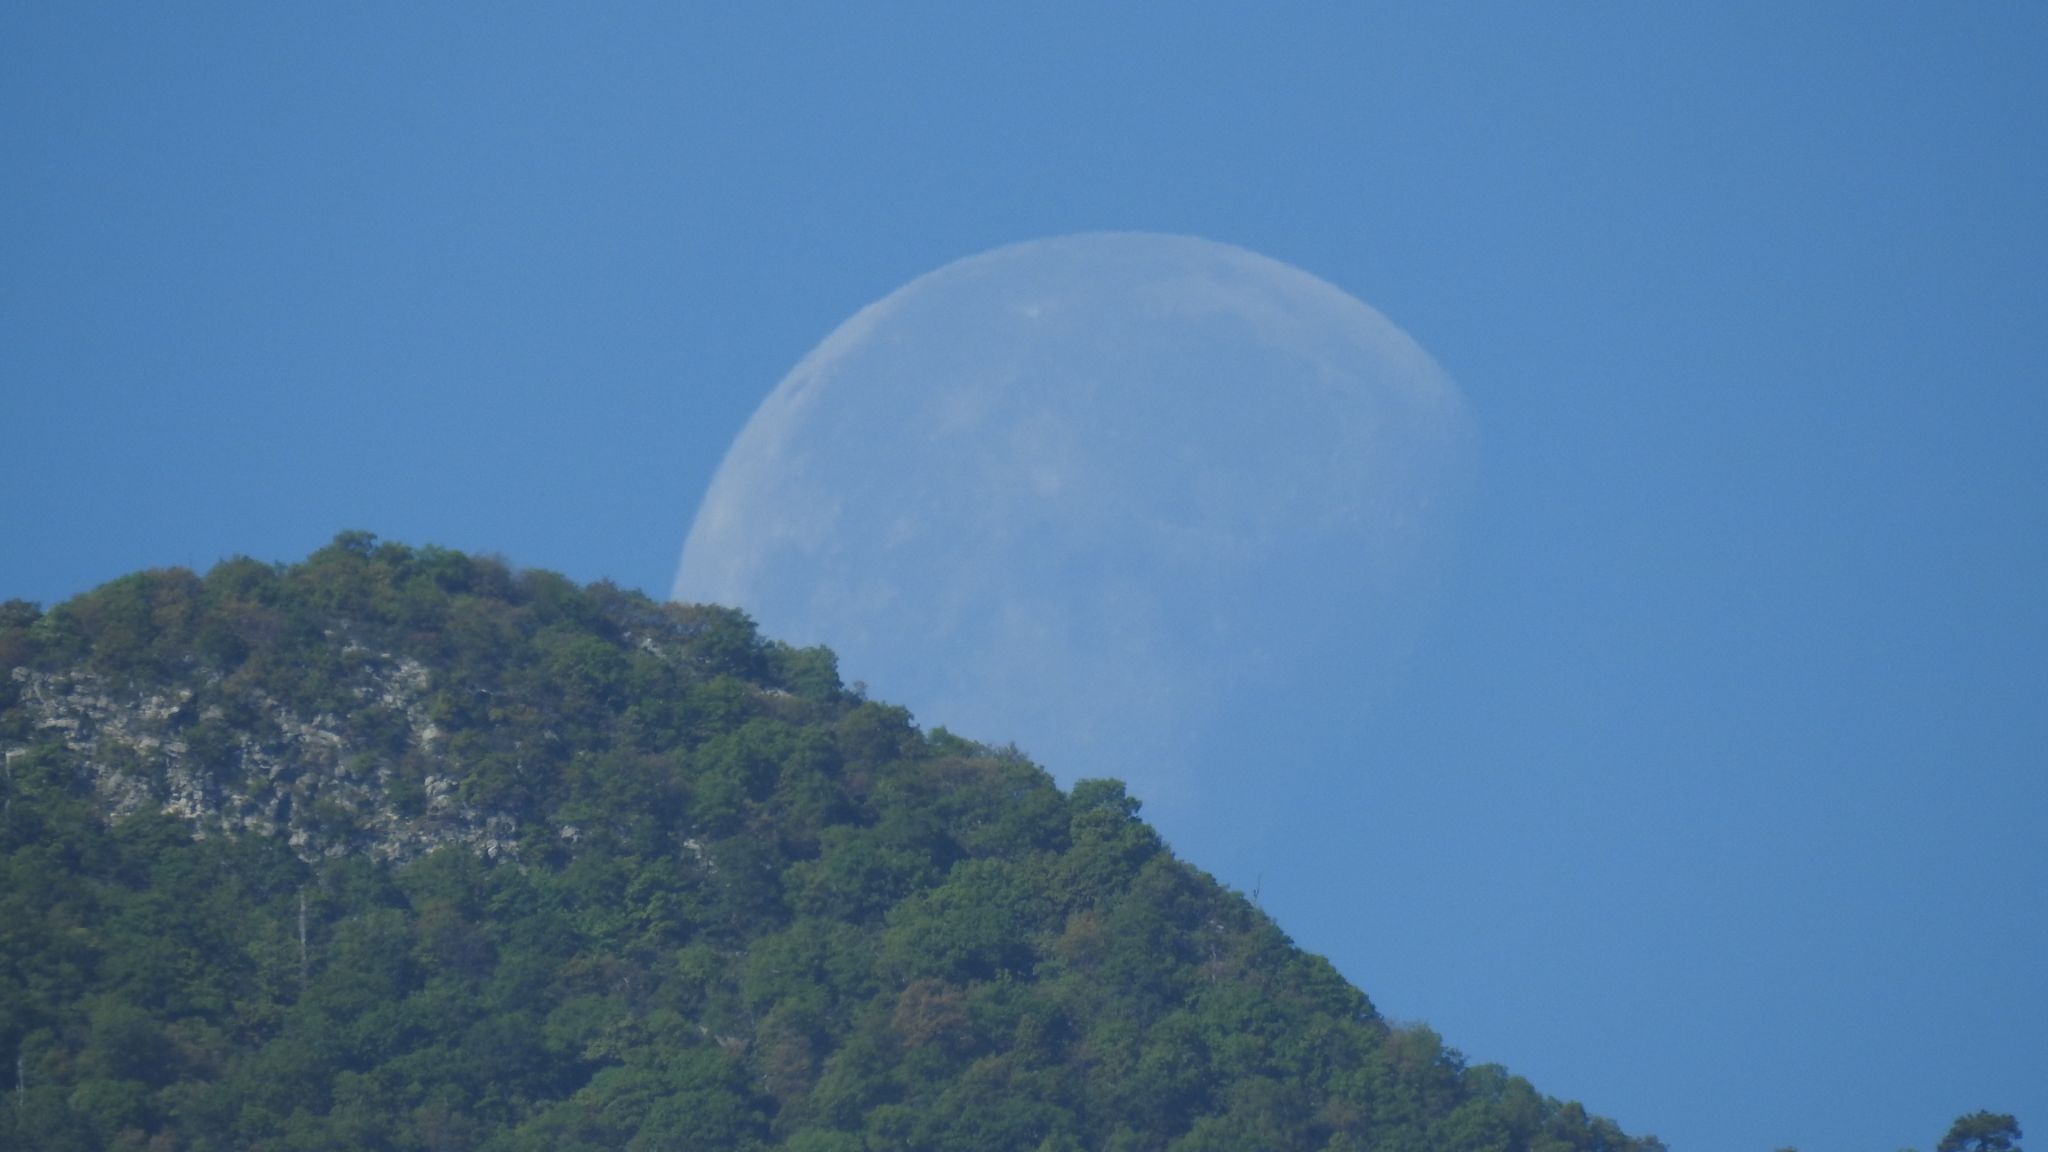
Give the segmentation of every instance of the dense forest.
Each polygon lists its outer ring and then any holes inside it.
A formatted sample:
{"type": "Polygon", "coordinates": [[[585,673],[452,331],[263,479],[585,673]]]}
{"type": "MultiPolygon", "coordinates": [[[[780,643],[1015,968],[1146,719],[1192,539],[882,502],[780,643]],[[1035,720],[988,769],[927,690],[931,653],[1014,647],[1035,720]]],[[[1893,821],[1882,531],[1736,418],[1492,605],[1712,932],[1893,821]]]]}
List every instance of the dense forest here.
{"type": "Polygon", "coordinates": [[[27,1150],[421,1149],[1157,1150],[1352,1149],[1385,1152],[1623,1152],[1661,1148],[1491,1065],[1469,1063],[1424,1026],[1392,1026],[1323,960],[1303,953],[1251,903],[1172,855],[1116,781],[1083,781],[1065,793],[1023,756],[960,739],[841,684],[831,653],[764,641],[743,615],[349,533],[297,566],[230,560],[202,575],[172,568],[128,577],[55,607],[0,604],[0,1053],[11,1061],[0,1143],[27,1150]]]}

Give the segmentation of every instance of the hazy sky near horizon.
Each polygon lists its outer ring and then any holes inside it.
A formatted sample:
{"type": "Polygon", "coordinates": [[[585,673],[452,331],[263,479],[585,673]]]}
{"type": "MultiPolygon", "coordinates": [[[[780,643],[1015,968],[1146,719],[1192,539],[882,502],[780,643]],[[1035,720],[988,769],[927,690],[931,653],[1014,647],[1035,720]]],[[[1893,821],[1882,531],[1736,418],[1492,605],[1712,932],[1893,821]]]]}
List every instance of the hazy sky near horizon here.
{"type": "Polygon", "coordinates": [[[7,6],[0,24],[0,595],[52,602],[139,567],[299,557],[350,527],[665,593],[689,522],[728,444],[773,385],[844,318],[919,274],[995,245],[1083,230],[1136,229],[1206,236],[1300,266],[1385,312],[1458,380],[1483,438],[1483,491],[1432,633],[1402,693],[1326,735],[1273,732],[1267,752],[1302,768],[1299,820],[1200,856],[1401,1019],[1426,1019],[1461,1049],[1682,1149],[1929,1150],[1956,1114],[1985,1107],[2048,1126],[2048,595],[2048,13],[2037,5],[1440,6],[1417,12],[1212,6],[639,6],[572,15],[535,6],[7,6]]]}

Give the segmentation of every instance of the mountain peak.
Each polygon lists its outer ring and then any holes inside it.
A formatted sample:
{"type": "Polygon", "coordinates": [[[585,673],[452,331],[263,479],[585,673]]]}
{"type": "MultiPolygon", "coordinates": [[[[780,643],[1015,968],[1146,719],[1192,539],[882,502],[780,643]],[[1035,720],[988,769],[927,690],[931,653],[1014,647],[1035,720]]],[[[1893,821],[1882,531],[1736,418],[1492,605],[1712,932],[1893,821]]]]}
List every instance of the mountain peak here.
{"type": "Polygon", "coordinates": [[[1084,780],[1065,793],[1023,756],[960,738],[841,685],[831,653],[763,640],[741,612],[671,603],[465,554],[347,534],[296,566],[230,559],[202,576],[175,568],[129,576],[50,609],[0,605],[0,747],[8,769],[0,941],[0,1044],[19,1054],[21,1147],[1043,1149],[1656,1149],[1492,1066],[1470,1066],[1426,1027],[1393,1027],[1325,961],[1302,952],[1254,905],[1172,855],[1118,781],[1084,780]]]}

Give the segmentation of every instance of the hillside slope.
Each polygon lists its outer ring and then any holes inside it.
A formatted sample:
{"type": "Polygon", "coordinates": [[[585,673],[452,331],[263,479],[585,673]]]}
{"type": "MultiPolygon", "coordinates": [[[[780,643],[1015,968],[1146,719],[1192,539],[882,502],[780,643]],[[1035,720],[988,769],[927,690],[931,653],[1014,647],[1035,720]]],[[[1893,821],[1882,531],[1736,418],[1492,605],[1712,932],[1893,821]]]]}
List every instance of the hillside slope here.
{"type": "Polygon", "coordinates": [[[912,726],[909,714],[844,689],[828,652],[764,642],[737,612],[677,605],[438,549],[412,549],[349,533],[295,567],[230,560],[203,576],[172,569],[127,577],[45,612],[17,601],[1,605],[0,1055],[17,1058],[0,1143],[25,1149],[380,1149],[1201,1150],[1655,1150],[1493,1066],[1468,1066],[1425,1027],[1393,1028],[1323,960],[1301,952],[1253,906],[1171,855],[1115,781],[1085,781],[1066,794],[1025,758],[912,726]]]}

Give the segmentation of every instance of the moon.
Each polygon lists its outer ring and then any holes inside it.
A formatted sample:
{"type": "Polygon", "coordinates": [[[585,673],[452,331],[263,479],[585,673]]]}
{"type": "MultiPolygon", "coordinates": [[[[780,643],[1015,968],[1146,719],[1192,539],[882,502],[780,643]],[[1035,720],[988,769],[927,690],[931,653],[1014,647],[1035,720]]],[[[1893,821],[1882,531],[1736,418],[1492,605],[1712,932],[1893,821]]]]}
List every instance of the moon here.
{"type": "Polygon", "coordinates": [[[928,273],[854,314],[803,359],[759,406],[720,466],[685,541],[673,597],[741,607],[778,640],[831,646],[845,675],[932,725],[990,744],[1014,743],[1061,779],[1116,775],[1149,799],[1174,800],[1221,772],[1217,749],[1303,700],[1364,699],[1412,645],[1473,470],[1475,435],[1459,389],[1419,345],[1375,310],[1305,271],[1240,248],[1183,235],[1095,232],[995,248],[928,273]]]}

